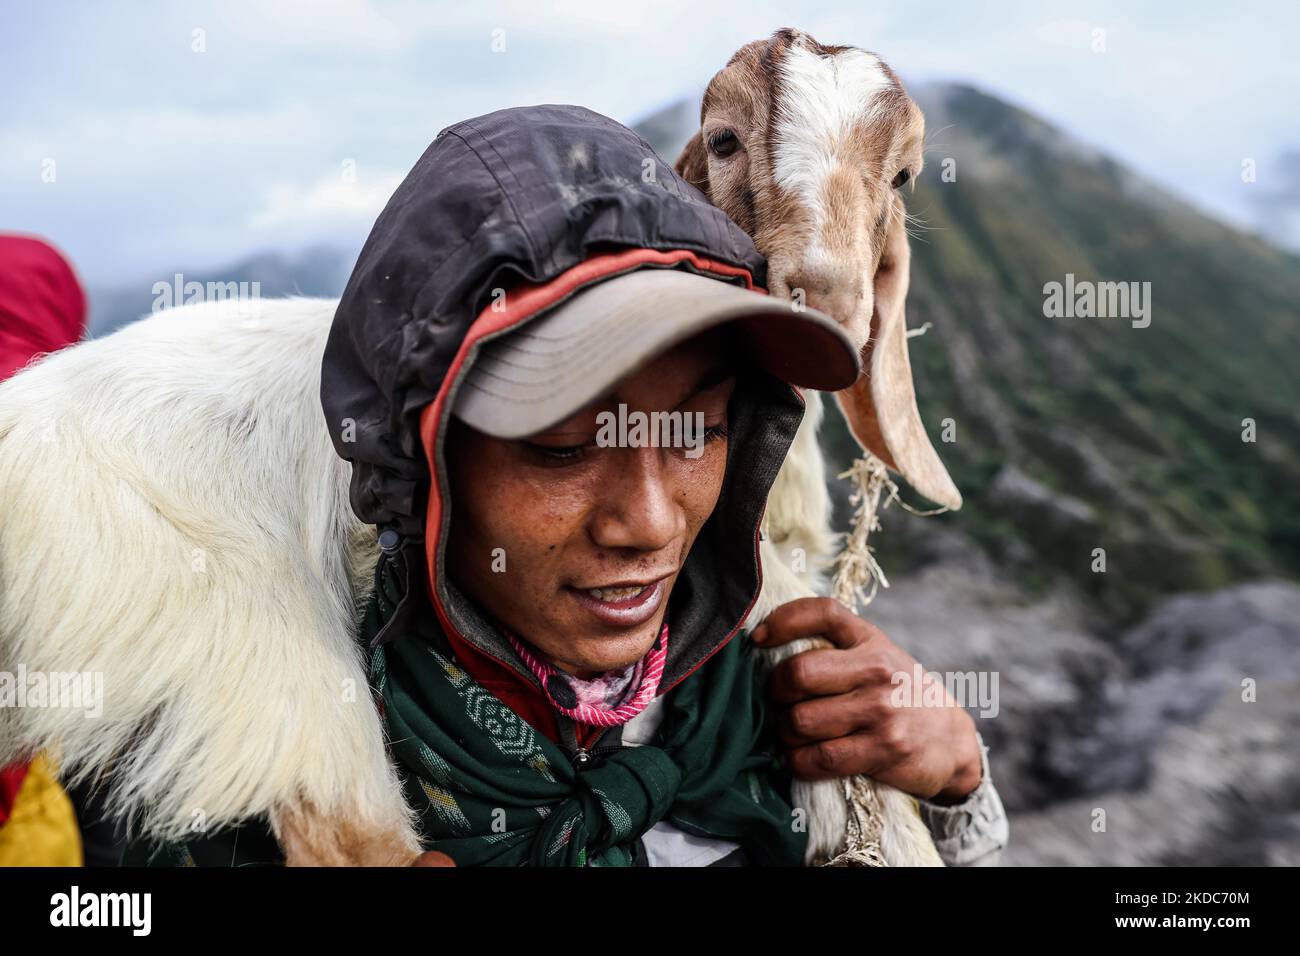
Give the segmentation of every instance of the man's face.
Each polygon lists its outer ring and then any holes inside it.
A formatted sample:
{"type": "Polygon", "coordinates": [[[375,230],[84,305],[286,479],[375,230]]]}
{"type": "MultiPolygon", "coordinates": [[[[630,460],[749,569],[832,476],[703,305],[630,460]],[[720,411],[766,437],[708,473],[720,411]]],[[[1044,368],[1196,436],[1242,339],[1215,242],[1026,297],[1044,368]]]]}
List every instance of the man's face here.
{"type": "Polygon", "coordinates": [[[646,655],[661,629],[671,591],[699,531],[716,506],[723,484],[727,455],[727,406],[735,384],[724,341],[715,332],[678,346],[622,381],[609,395],[552,428],[519,441],[492,438],[457,422],[447,445],[452,500],[447,573],[497,623],[537,648],[558,668],[581,677],[628,666],[646,655]],[[693,447],[603,447],[596,442],[609,413],[618,414],[620,402],[630,420],[633,413],[684,412],[707,429],[693,447]]]}

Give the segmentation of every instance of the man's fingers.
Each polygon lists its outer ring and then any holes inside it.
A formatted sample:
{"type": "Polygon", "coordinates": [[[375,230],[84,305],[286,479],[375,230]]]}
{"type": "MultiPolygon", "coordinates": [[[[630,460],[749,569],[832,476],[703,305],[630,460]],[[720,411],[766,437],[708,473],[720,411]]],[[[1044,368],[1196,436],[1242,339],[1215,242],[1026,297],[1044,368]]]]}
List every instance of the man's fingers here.
{"type": "Polygon", "coordinates": [[[864,675],[844,651],[838,648],[816,648],[792,656],[776,665],[771,674],[768,689],[770,699],[779,704],[791,704],[817,697],[847,693],[863,684],[864,675]]]}
{"type": "Polygon", "coordinates": [[[852,736],[835,738],[793,749],[787,753],[787,762],[791,773],[797,778],[807,780],[831,779],[859,774],[873,775],[883,765],[884,757],[869,735],[858,734],[852,736]]]}
{"type": "Polygon", "coordinates": [[[856,692],[807,700],[776,711],[778,734],[782,742],[790,747],[804,746],[823,740],[846,736],[861,731],[869,731],[876,719],[872,704],[873,695],[856,692]]]}
{"type": "Polygon", "coordinates": [[[820,597],[807,597],[788,602],[775,609],[751,634],[752,641],[761,646],[774,646],[807,637],[824,637],[838,647],[847,648],[866,642],[879,633],[875,627],[855,615],[835,599],[820,597]]]}

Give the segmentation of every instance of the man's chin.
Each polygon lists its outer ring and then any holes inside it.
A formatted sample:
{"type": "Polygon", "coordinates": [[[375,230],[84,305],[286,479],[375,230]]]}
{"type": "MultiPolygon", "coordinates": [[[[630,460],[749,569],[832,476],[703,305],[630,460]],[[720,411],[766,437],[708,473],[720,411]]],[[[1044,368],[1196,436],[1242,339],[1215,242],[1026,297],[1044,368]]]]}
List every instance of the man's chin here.
{"type": "Polygon", "coordinates": [[[653,645],[661,627],[661,622],[653,621],[630,632],[594,634],[580,639],[569,655],[571,666],[564,668],[570,672],[597,673],[625,670],[645,657],[653,645]]]}

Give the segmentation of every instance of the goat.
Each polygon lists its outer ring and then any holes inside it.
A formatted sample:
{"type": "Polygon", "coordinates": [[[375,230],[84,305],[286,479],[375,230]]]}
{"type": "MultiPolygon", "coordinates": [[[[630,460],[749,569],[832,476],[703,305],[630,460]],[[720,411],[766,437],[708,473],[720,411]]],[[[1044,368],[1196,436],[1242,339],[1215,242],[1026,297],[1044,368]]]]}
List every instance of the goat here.
{"type": "MultiPolygon", "coordinates": [[[[856,385],[836,396],[852,433],[866,452],[902,475],[920,494],[950,509],[960,508],[961,498],[924,431],[912,386],[904,308],[909,275],[906,211],[898,189],[921,170],[924,118],[891,69],[876,55],[851,47],[822,45],[806,34],[787,29],[743,47],[709,83],[701,106],[701,126],[677,159],[676,170],[747,231],[768,261],[768,291],[832,315],[863,352],[865,374],[856,385]]],[[[824,461],[815,435],[824,413],[819,393],[807,392],[807,414],[769,498],[763,560],[765,586],[749,621],[755,626],[781,603],[817,592],[812,583],[792,569],[791,555],[803,555],[811,569],[829,553],[831,537],[824,461]]],[[[881,847],[885,860],[896,865],[940,862],[910,798],[891,787],[860,781],[858,786],[872,789],[880,807],[881,847]]],[[[848,809],[840,782],[795,783],[795,804],[810,811],[809,861],[835,856],[842,847],[848,809]]],[[[802,641],[765,652],[770,665],[825,641],[802,641]]]]}

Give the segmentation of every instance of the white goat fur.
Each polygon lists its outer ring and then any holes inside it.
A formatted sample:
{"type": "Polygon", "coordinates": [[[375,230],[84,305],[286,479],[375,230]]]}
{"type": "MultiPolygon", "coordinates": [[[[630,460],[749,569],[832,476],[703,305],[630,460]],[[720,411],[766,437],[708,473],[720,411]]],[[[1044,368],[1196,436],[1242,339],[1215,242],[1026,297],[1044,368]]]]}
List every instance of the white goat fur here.
{"type": "Polygon", "coordinates": [[[376,832],[405,832],[412,854],[417,847],[355,643],[356,595],[367,593],[376,553],[373,528],[357,521],[348,502],[349,467],[332,449],[319,406],[320,358],[337,302],[295,298],[240,306],[216,302],[167,310],[109,336],[65,349],[0,385],[0,671],[103,673],[103,716],[93,720],[68,707],[0,709],[0,762],[54,747],[66,777],[85,778],[111,768],[115,807],[133,814],[151,835],[179,839],[200,829],[302,806],[376,832]]]}

